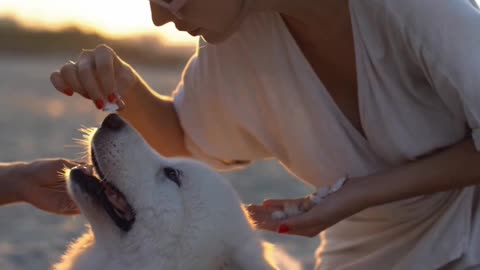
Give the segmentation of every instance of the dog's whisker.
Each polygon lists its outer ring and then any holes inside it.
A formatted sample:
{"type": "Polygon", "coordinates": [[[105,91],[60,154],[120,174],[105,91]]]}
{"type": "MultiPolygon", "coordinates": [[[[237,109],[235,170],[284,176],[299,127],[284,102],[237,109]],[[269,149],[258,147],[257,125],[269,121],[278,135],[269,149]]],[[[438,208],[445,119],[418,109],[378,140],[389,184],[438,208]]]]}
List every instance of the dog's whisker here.
{"type": "Polygon", "coordinates": [[[73,138],[73,141],[78,142],[86,142],[85,138],[81,139],[79,138],[73,138]]]}
{"type": "Polygon", "coordinates": [[[81,157],[83,160],[83,158],[87,158],[89,153],[88,151],[83,151],[76,154],[81,157]]]}
{"type": "Polygon", "coordinates": [[[84,155],[83,156],[79,156],[78,155],[77,160],[81,161],[85,163],[89,163],[88,157],[84,155]]]}
{"type": "Polygon", "coordinates": [[[83,148],[83,146],[81,145],[64,145],[65,148],[83,148]]]}
{"type": "Polygon", "coordinates": [[[88,146],[90,141],[90,138],[85,137],[81,139],[77,138],[73,138],[72,140],[78,145],[84,146],[88,146]]]}

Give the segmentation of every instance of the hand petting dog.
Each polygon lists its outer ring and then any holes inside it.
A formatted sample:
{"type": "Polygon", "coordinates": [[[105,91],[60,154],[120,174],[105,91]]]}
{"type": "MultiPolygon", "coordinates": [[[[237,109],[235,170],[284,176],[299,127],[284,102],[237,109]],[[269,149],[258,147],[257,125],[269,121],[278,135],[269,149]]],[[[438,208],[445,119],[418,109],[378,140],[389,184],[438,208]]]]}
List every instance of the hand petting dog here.
{"type": "Polygon", "coordinates": [[[69,215],[78,214],[79,210],[68,194],[66,188],[66,184],[61,172],[66,168],[71,168],[80,164],[69,160],[59,158],[57,159],[42,159],[26,162],[4,163],[0,164],[0,185],[3,185],[0,189],[0,205],[18,202],[26,202],[42,210],[56,214],[69,215]]]}

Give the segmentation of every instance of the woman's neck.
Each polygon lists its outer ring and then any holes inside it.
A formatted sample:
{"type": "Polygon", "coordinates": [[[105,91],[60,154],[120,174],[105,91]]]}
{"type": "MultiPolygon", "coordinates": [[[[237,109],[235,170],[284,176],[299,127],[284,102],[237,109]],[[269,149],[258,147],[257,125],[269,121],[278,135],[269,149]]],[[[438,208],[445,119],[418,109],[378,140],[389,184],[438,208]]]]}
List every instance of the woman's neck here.
{"type": "Polygon", "coordinates": [[[303,30],[302,31],[321,33],[325,38],[330,40],[333,37],[344,34],[347,24],[350,24],[349,0],[264,0],[245,0],[248,1],[254,11],[272,11],[279,12],[287,20],[292,24],[302,26],[303,30]]]}

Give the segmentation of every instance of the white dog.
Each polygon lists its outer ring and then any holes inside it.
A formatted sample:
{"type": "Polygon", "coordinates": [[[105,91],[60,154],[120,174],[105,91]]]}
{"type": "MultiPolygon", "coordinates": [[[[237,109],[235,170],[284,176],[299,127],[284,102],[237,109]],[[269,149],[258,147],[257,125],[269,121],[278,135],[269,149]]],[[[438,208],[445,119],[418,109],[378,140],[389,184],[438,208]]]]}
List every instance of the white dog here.
{"type": "Polygon", "coordinates": [[[206,166],[190,159],[168,158],[162,157],[147,144],[135,129],[115,114],[111,114],[103,122],[101,128],[92,131],[89,139],[89,157],[94,167],[78,167],[66,172],[69,192],[91,225],[91,230],[80,238],[72,245],[59,263],[54,266],[54,270],[120,270],[129,269],[150,270],[267,270],[276,269],[289,270],[300,269],[299,264],[286,255],[281,256],[282,263],[275,266],[266,255],[262,243],[253,231],[236,193],[223,177],[206,166]]]}

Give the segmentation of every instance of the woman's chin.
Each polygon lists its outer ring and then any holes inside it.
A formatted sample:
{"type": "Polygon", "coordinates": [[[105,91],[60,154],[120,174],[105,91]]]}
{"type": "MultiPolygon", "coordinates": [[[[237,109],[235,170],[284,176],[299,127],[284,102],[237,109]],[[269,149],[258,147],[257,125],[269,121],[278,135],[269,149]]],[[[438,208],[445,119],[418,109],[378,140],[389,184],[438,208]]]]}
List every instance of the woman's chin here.
{"type": "Polygon", "coordinates": [[[207,43],[212,44],[217,44],[221,43],[226,40],[231,36],[231,34],[223,33],[205,32],[203,32],[202,31],[201,36],[207,43]]]}

